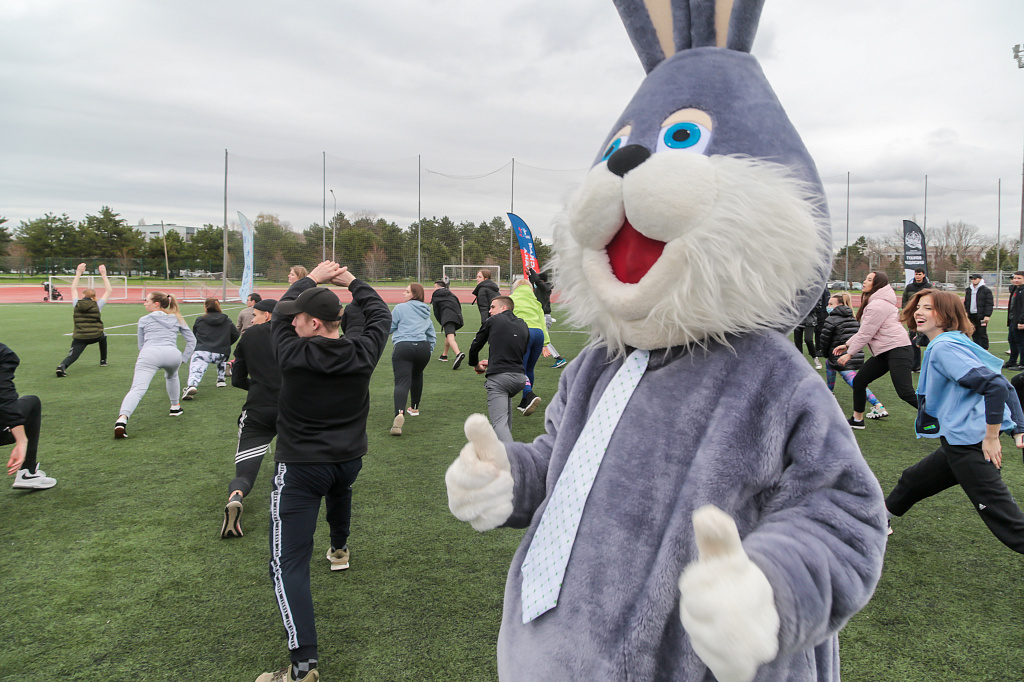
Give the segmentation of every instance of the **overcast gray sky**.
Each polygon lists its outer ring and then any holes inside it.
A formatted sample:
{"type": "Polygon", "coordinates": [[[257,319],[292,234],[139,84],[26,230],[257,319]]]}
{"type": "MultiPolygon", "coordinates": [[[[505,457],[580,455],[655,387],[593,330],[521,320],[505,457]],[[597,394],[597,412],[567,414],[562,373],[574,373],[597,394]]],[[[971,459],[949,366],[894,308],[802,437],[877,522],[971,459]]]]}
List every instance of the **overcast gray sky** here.
{"type": "MultiPolygon", "coordinates": [[[[540,236],[549,236],[548,220],[583,171],[644,75],[610,0],[381,0],[371,3],[325,1],[209,0],[0,0],[0,212],[13,227],[51,212],[80,219],[107,204],[133,224],[141,220],[195,225],[223,223],[224,149],[229,150],[229,214],[273,212],[299,230],[322,218],[326,153],[327,213],[371,210],[406,226],[418,213],[484,221],[514,206],[540,236]],[[510,194],[515,157],[515,195],[510,194]]],[[[972,3],[876,0],[766,0],[754,52],[813,155],[827,187],[837,244],[846,240],[846,176],[850,173],[850,234],[878,235],[899,226],[903,218],[925,218],[925,174],[929,176],[927,224],[963,219],[994,235],[997,222],[997,182],[1002,179],[1002,234],[1017,234],[1020,228],[1022,163],[1024,159],[1024,72],[1012,59],[1012,45],[1024,42],[1024,1],[978,0],[972,3]]]]}

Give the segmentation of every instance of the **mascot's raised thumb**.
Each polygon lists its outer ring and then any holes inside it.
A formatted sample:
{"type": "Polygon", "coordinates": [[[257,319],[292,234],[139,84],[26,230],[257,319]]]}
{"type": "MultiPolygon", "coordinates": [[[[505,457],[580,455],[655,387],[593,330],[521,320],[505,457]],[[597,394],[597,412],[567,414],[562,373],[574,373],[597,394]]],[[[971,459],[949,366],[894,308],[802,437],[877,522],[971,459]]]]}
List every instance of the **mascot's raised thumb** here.
{"type": "Polygon", "coordinates": [[[694,539],[698,549],[698,559],[685,569],[679,581],[681,620],[694,650],[720,682],[749,682],[755,675],[759,665],[773,659],[778,651],[779,616],[774,604],[773,591],[765,575],[749,558],[743,549],[736,525],[730,516],[713,505],[706,505],[693,512],[694,539]]]}
{"type": "Polygon", "coordinates": [[[498,438],[486,417],[481,414],[472,414],[466,420],[464,429],[468,442],[462,449],[459,456],[448,469],[445,476],[450,510],[457,519],[470,523],[473,528],[479,531],[491,530],[502,524],[512,515],[513,483],[510,466],[505,447],[498,438]]]}

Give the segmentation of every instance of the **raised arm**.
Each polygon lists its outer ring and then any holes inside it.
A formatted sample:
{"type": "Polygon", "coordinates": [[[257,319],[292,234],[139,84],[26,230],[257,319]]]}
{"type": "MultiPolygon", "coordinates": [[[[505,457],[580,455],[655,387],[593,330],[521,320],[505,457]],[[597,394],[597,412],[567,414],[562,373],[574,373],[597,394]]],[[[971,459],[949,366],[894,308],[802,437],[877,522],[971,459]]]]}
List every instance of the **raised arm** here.
{"type": "Polygon", "coordinates": [[[71,286],[71,292],[72,300],[76,300],[79,299],[78,287],[80,279],[86,268],[86,264],[83,262],[78,265],[71,286]]]}
{"type": "Polygon", "coordinates": [[[109,298],[112,292],[112,287],[108,278],[106,268],[104,264],[100,264],[98,267],[99,272],[103,280],[104,286],[104,292],[98,301],[104,302],[109,298]]]}

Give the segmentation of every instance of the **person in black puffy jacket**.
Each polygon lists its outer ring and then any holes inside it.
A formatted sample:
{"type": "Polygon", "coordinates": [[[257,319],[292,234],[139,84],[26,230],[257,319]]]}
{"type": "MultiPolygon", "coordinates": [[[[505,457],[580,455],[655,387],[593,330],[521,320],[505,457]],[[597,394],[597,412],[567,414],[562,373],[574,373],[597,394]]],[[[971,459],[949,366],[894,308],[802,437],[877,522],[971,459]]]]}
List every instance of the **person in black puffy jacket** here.
{"type": "MultiPolygon", "coordinates": [[[[825,358],[826,380],[829,390],[833,392],[837,372],[852,388],[854,378],[864,362],[864,352],[860,351],[851,357],[844,367],[836,364],[832,349],[845,344],[861,327],[852,312],[850,295],[844,292],[830,296],[826,310],[828,314],[822,329],[818,352],[820,357],[825,358]]],[[[866,414],[867,418],[876,419],[888,416],[888,412],[871,390],[867,388],[867,398],[872,407],[871,411],[866,414]]]]}
{"type": "Polygon", "coordinates": [[[226,387],[226,364],[231,351],[231,347],[241,334],[228,316],[222,312],[217,298],[207,298],[205,302],[205,314],[198,317],[193,325],[193,332],[196,338],[197,345],[190,362],[188,383],[183,391],[182,400],[192,400],[196,392],[209,364],[217,364],[217,387],[226,387]]]}

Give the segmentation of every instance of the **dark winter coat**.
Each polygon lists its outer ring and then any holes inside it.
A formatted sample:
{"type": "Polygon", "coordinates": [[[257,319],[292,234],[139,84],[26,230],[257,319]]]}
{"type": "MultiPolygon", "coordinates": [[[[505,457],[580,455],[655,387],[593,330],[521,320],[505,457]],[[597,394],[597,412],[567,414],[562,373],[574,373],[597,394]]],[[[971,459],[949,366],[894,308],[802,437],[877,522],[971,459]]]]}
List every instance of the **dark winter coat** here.
{"type": "Polygon", "coordinates": [[[433,309],[433,314],[435,318],[442,327],[446,324],[454,324],[456,330],[462,328],[464,322],[462,312],[461,304],[456,295],[447,288],[439,288],[432,291],[430,303],[433,309]]]}
{"type": "Polygon", "coordinates": [[[489,317],[489,307],[493,299],[500,295],[500,290],[497,284],[491,279],[485,279],[476,286],[473,291],[474,299],[478,306],[480,311],[482,321],[489,317]]]}
{"type": "Polygon", "coordinates": [[[829,368],[835,371],[858,370],[862,367],[865,359],[863,351],[859,351],[851,357],[845,366],[838,365],[832,352],[834,348],[844,344],[859,330],[860,324],[855,318],[851,309],[845,305],[841,305],[833,309],[826,319],[820,337],[819,355],[825,359],[829,368]]]}
{"type": "Polygon", "coordinates": [[[550,298],[553,288],[541,275],[530,268],[529,273],[529,280],[533,286],[535,295],[538,300],[541,304],[543,312],[547,315],[551,315],[550,298]]]}
{"type": "Polygon", "coordinates": [[[73,310],[74,330],[72,335],[73,339],[86,340],[98,339],[104,337],[104,326],[101,318],[100,307],[96,300],[89,298],[83,298],[78,301],[73,310]]]}
{"type": "Polygon", "coordinates": [[[228,356],[231,352],[231,346],[241,335],[238,329],[228,316],[222,313],[210,312],[198,317],[193,325],[193,332],[196,338],[196,350],[223,354],[228,356]]]}
{"type": "Polygon", "coordinates": [[[1008,327],[1018,324],[1024,323],[1024,286],[1019,286],[1011,285],[1007,316],[1007,323],[1008,327]]]}
{"type": "MultiPolygon", "coordinates": [[[[980,285],[977,291],[977,314],[981,317],[991,317],[994,306],[994,301],[991,289],[985,285],[980,285]]],[[[971,300],[971,287],[967,287],[965,291],[965,296],[964,303],[966,311],[970,314],[971,300]]]]}

